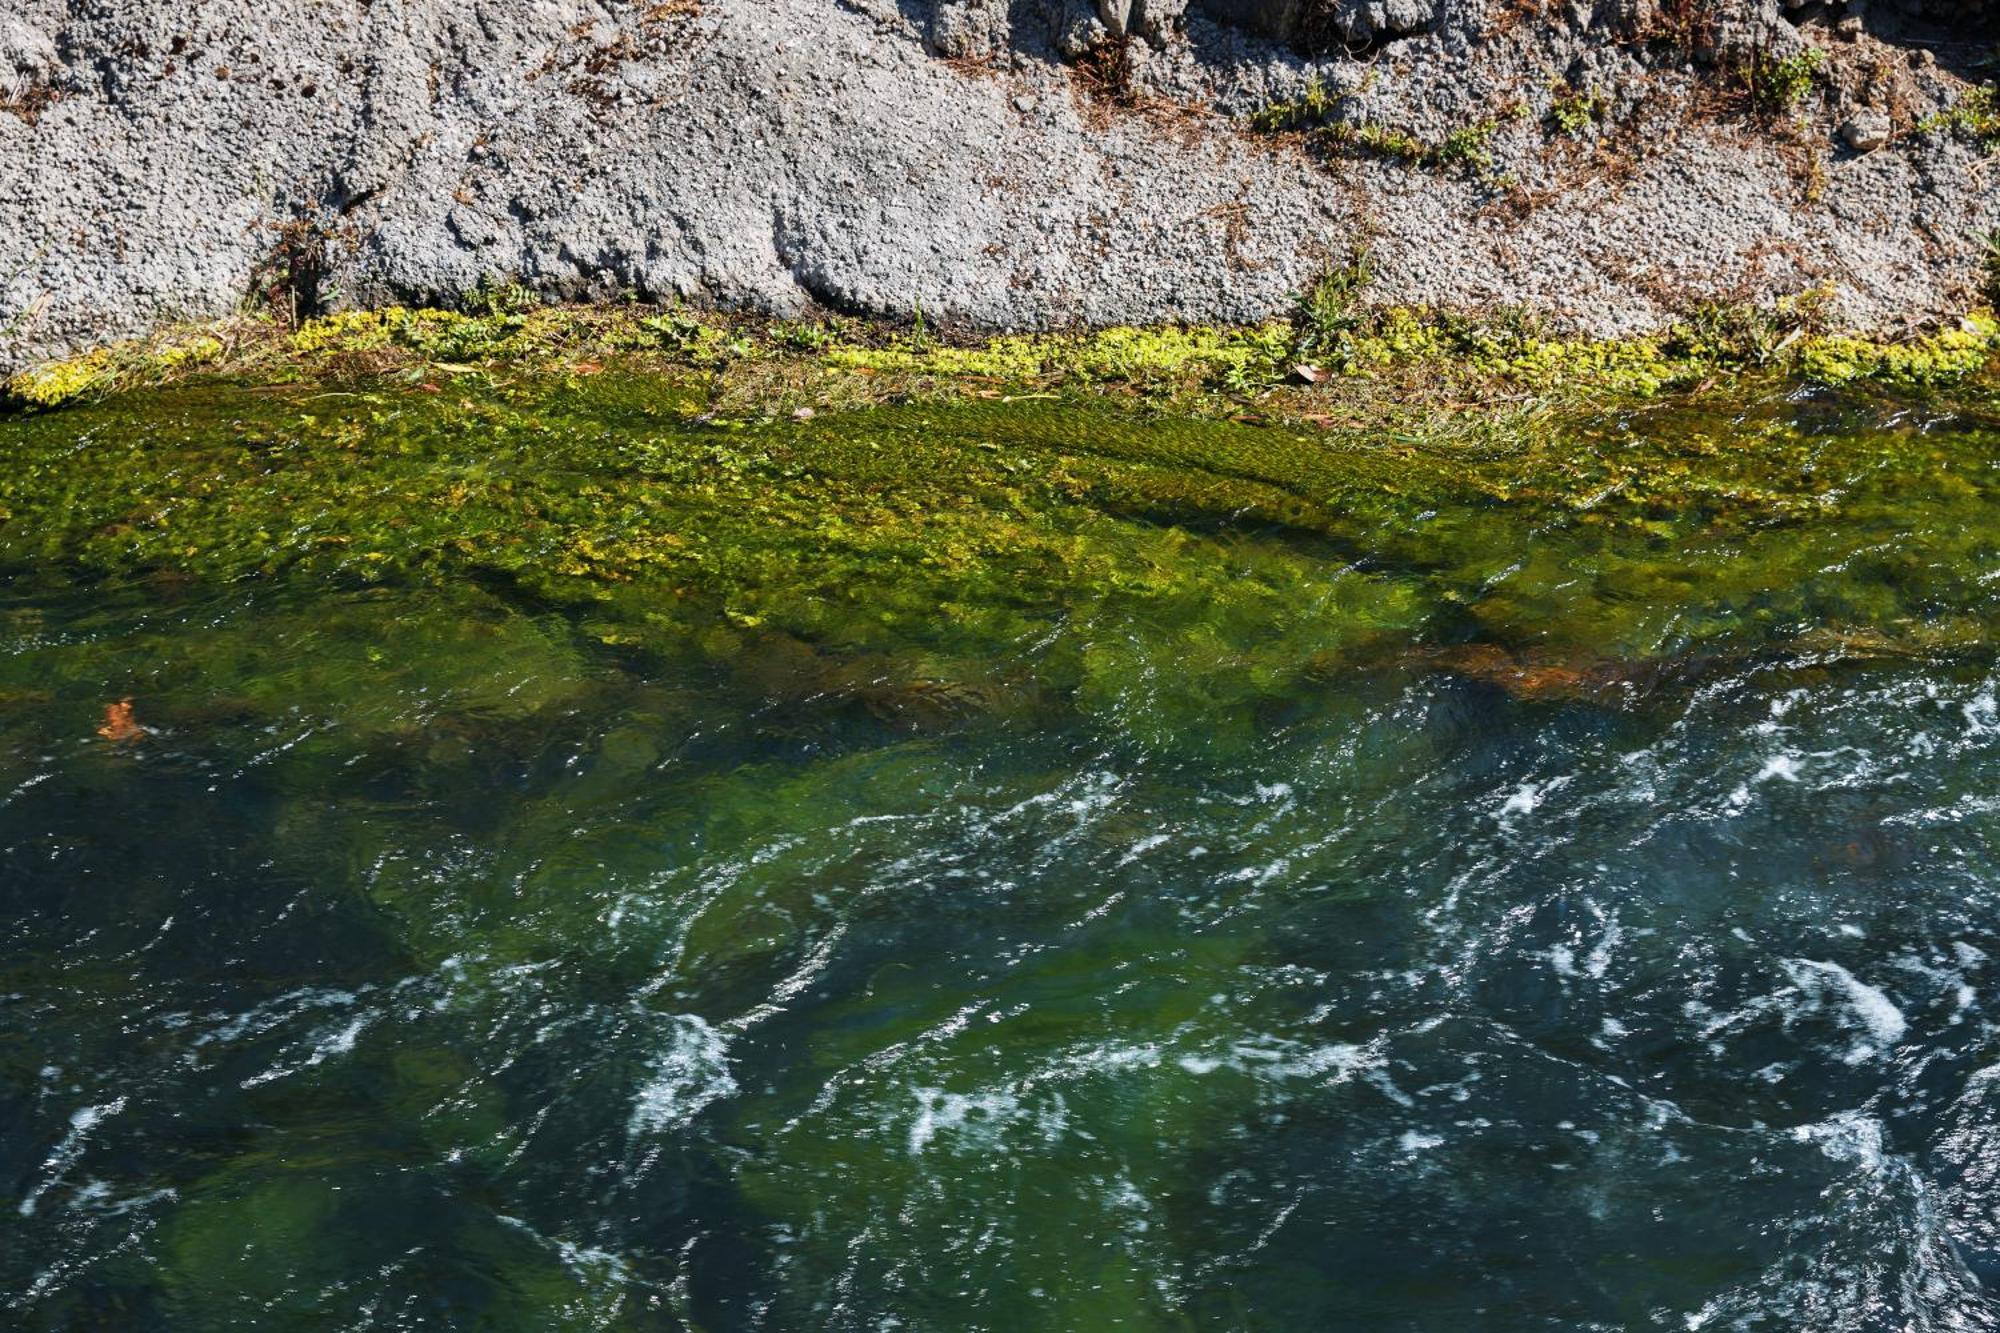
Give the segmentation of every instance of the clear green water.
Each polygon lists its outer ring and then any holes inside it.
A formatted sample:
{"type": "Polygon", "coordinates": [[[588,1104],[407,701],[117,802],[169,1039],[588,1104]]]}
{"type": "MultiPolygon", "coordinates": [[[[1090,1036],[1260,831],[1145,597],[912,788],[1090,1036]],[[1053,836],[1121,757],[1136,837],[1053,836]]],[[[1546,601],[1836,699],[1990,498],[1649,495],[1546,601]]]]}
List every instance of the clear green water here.
{"type": "Polygon", "coordinates": [[[1912,404],[1808,395],[1662,407],[1441,444],[1004,404],[765,424],[704,422],[664,388],[609,378],[586,385],[407,395],[206,388],[0,425],[0,1322],[27,1328],[910,1329],[1962,1329],[2000,1326],[2000,1071],[1991,1000],[2000,978],[1995,419],[1984,398],[1912,404]]]}

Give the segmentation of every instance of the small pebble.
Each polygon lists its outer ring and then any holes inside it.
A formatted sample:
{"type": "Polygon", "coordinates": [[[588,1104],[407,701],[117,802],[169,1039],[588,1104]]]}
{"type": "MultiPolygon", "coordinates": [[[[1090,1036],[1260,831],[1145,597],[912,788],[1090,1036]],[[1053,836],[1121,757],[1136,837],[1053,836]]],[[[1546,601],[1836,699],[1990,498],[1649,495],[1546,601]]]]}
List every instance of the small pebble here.
{"type": "Polygon", "coordinates": [[[1864,109],[1848,119],[1840,128],[1839,133],[1848,146],[1858,152],[1869,152],[1881,148],[1890,141],[1892,126],[1890,118],[1882,112],[1864,109]]]}

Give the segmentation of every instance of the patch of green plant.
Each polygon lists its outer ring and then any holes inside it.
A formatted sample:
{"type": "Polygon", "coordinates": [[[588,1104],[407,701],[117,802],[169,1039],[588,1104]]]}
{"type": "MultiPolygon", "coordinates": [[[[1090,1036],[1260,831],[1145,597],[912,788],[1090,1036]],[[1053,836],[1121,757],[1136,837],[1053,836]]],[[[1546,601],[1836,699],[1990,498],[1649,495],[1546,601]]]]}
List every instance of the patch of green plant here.
{"type": "Polygon", "coordinates": [[[774,346],[787,351],[810,353],[823,353],[842,341],[843,331],[840,326],[821,321],[801,321],[781,321],[770,328],[769,337],[774,346]]]}
{"type": "Polygon", "coordinates": [[[1295,303],[1292,322],[1294,334],[1293,355],[1301,363],[1312,363],[1339,351],[1341,339],[1361,326],[1364,315],[1359,299],[1373,277],[1369,251],[1362,249],[1346,262],[1322,267],[1295,303]]]}
{"type": "Polygon", "coordinates": [[[1358,153],[1407,166],[1430,169],[1458,168],[1483,178],[1491,175],[1494,163],[1490,143],[1500,124],[1499,118],[1491,117],[1453,131],[1438,143],[1431,143],[1407,132],[1372,122],[1351,123],[1339,121],[1328,122],[1312,132],[1315,142],[1336,149],[1358,153]]]}
{"type": "Polygon", "coordinates": [[[901,338],[880,346],[844,345],[832,349],[824,356],[827,366],[868,372],[972,377],[1019,383],[1057,379],[1084,384],[1170,385],[1187,381],[1267,384],[1276,380],[1290,344],[1290,326],[1274,324],[1241,329],[1166,326],[1151,328],[1116,326],[1083,334],[1008,335],[967,347],[901,338]]]}
{"type": "Polygon", "coordinates": [[[1915,127],[1919,134],[1954,134],[1970,139],[1987,152],[2000,148],[2000,91],[1991,84],[1981,84],[1966,90],[1950,108],[1921,119],[1915,127]]]}
{"type": "Polygon", "coordinates": [[[460,298],[460,308],[469,315],[491,318],[524,315],[540,306],[542,302],[535,292],[516,281],[482,276],[472,289],[460,298]]]}
{"type": "Polygon", "coordinates": [[[621,360],[671,386],[683,370],[697,372],[715,393],[727,389],[725,414],[751,415],[918,396],[1000,395],[1003,385],[1093,391],[1114,385],[1183,401],[1190,410],[1217,411],[1201,394],[1258,395],[1282,383],[1300,361],[1340,370],[1359,380],[1419,386],[1426,394],[1482,394],[1516,387],[1547,395],[1601,391],[1645,395],[1719,374],[1767,367],[1803,375],[1934,381],[1977,369],[1993,346],[1994,327],[1983,319],[1911,342],[1843,338],[1830,355],[1807,356],[1823,337],[1825,293],[1808,293],[1763,311],[1695,310],[1671,337],[1604,340],[1554,337],[1514,310],[1470,320],[1447,312],[1397,308],[1363,317],[1355,297],[1369,277],[1365,257],[1320,273],[1287,320],[1247,327],[1116,327],[1081,333],[1010,335],[963,343],[931,334],[823,326],[758,326],[675,311],[542,307],[520,314],[469,315],[454,311],[391,309],[337,313],[288,332],[265,320],[237,320],[180,330],[31,367],[0,384],[0,408],[46,410],[116,392],[222,375],[276,382],[398,377],[429,389],[505,365],[515,373],[587,378],[621,360]]]}
{"type": "Polygon", "coordinates": [[[1332,116],[1340,99],[1328,90],[1318,77],[1309,78],[1300,96],[1293,100],[1275,103],[1253,112],[1249,119],[1250,126],[1256,130],[1269,133],[1284,132],[1313,128],[1325,124],[1332,116]]]}
{"type": "Polygon", "coordinates": [[[96,396],[128,383],[160,382],[218,363],[228,350],[223,339],[207,329],[167,333],[154,338],[95,349],[80,356],[42,363],[25,369],[0,384],[0,406],[43,411],[96,396]]]}
{"type": "Polygon", "coordinates": [[[1311,131],[1318,142],[1412,165],[1425,165],[1434,161],[1436,149],[1415,136],[1371,121],[1349,121],[1336,118],[1341,99],[1329,91],[1317,78],[1309,80],[1300,98],[1271,105],[1251,114],[1250,127],[1261,132],[1311,131]]]}
{"type": "Polygon", "coordinates": [[[1969,318],[1956,327],[1915,342],[1885,345],[1851,337],[1829,336],[1804,340],[1798,345],[1795,365],[1800,374],[1819,384],[1837,385],[1866,380],[1894,386],[1935,387],[1962,381],[1992,365],[1997,328],[1989,318],[1969,318]]]}
{"type": "MultiPolygon", "coordinates": [[[[1428,168],[1465,168],[1482,177],[1490,175],[1494,164],[1490,144],[1504,117],[1491,116],[1457,129],[1435,144],[1406,131],[1372,121],[1342,118],[1340,111],[1345,98],[1334,93],[1316,78],[1309,80],[1299,98],[1269,105],[1251,114],[1248,123],[1252,130],[1267,133],[1305,132],[1314,144],[1337,151],[1358,153],[1405,165],[1428,168]]],[[[1517,106],[1511,114],[1526,115],[1525,108],[1517,106]]]]}
{"type": "Polygon", "coordinates": [[[680,355],[697,365],[715,365],[754,354],[754,344],[741,334],[702,320],[694,315],[678,310],[638,319],[636,329],[652,338],[658,346],[680,355]]]}
{"type": "Polygon", "coordinates": [[[1701,304],[1683,314],[1663,342],[1669,354],[1698,362],[1715,362],[1726,358],[1765,362],[1780,347],[1789,332],[1774,313],[1743,304],[1714,302],[1701,304]]]}
{"type": "Polygon", "coordinates": [[[524,313],[465,314],[451,311],[392,308],[379,311],[346,312],[308,323],[290,338],[290,348],[297,353],[351,352],[399,348],[433,360],[454,363],[481,361],[524,354],[536,342],[532,315],[524,313]]]}
{"type": "Polygon", "coordinates": [[[1752,108],[1757,114],[1766,118],[1775,118],[1796,111],[1809,96],[1825,61],[1825,53],[1816,47],[1809,47],[1791,56],[1776,59],[1760,51],[1744,70],[1743,76],[1752,108]]]}
{"type": "MultiPolygon", "coordinates": [[[[1896,433],[1805,434],[1784,423],[1784,396],[1721,395],[1604,425],[1544,411],[1382,410],[1342,431],[1318,431],[1038,401],[931,404],[728,425],[696,419],[700,400],[661,396],[651,382],[610,372],[583,381],[527,376],[435,395],[411,384],[326,396],[303,384],[253,396],[216,383],[13,420],[0,427],[10,466],[0,477],[0,562],[17,569],[223,581],[300,577],[337,586],[507,587],[571,612],[592,639],[641,651],[755,663],[747,640],[791,642],[802,699],[839,687],[887,711],[1000,707],[1010,687],[990,680],[968,696],[930,688],[954,654],[982,662],[1073,614],[1150,626],[1281,617],[1284,634],[1239,636],[1259,647],[1181,668],[1190,708],[1238,698],[1426,623],[1472,616],[1502,640],[1648,649],[1660,633],[1738,635],[1753,616],[1794,616],[1862,534],[1820,520],[1845,506],[1880,517],[1895,496],[1954,508],[1948,525],[1931,509],[1909,587],[1936,588],[1940,560],[1959,560],[1975,582],[1994,526],[1982,494],[1896,433]],[[1680,587],[1674,597],[1577,599],[1577,570],[1618,586],[1680,587]],[[883,685],[889,650],[929,654],[905,686],[883,685]],[[1721,541],[1757,555],[1717,567],[1703,553],[1721,541]],[[1341,552],[1364,552],[1388,574],[1355,574],[1341,552]],[[1530,572],[1501,577],[1530,548],[1549,553],[1530,572]],[[1393,571],[1429,571],[1419,587],[1393,571]]],[[[1688,369],[1654,345],[1566,343],[1533,326],[1446,325],[1390,316],[1349,335],[1358,363],[1399,346],[1481,358],[1529,383],[1580,373],[1635,384],[1688,369]]],[[[1115,701],[1160,664],[1105,662],[1106,644],[1144,645],[1122,634],[1083,634],[1039,655],[1042,684],[1115,701]]],[[[1920,384],[1954,351],[1942,345],[1895,362],[1899,383],[1920,384]]],[[[1811,354],[1830,368],[1867,369],[1872,353],[1823,340],[1811,354]]],[[[1908,611],[1894,600],[1841,613],[1892,634],[1908,611]]],[[[1901,585],[1871,564],[1841,582],[1842,599],[1901,585]]],[[[542,662],[551,650],[524,643],[525,661],[542,662]]],[[[1969,333],[1956,350],[1985,354],[1969,333]]]]}
{"type": "Polygon", "coordinates": [[[1438,144],[1432,156],[1433,165],[1469,167],[1482,176],[1492,171],[1493,159],[1490,143],[1500,124],[1499,118],[1488,118],[1454,131],[1438,144]]]}
{"type": "Polygon", "coordinates": [[[1424,141],[1403,131],[1371,122],[1357,124],[1336,123],[1324,127],[1321,136],[1326,142],[1356,148],[1366,153],[1386,160],[1414,166],[1428,165],[1434,160],[1436,150],[1424,141]]]}
{"type": "Polygon", "coordinates": [[[1601,94],[1571,91],[1559,85],[1547,115],[1547,121],[1559,132],[1570,137],[1581,137],[1591,132],[1604,118],[1608,110],[1608,103],[1601,94]]]}
{"type": "Polygon", "coordinates": [[[109,354],[101,350],[83,356],[50,363],[25,370],[12,377],[7,384],[8,395],[21,406],[32,408],[50,408],[79,399],[97,388],[107,375],[110,362],[109,354]]]}

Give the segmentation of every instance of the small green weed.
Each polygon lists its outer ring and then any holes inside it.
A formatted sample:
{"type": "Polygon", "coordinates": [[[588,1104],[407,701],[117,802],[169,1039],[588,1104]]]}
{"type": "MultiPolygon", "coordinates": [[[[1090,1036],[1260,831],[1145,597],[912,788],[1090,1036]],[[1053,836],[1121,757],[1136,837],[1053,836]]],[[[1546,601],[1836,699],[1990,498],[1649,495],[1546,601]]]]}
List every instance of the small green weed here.
{"type": "Polygon", "coordinates": [[[1499,125],[1499,119],[1490,117],[1453,132],[1438,144],[1432,155],[1434,165],[1465,167],[1482,176],[1490,174],[1494,162],[1490,142],[1499,125]]]}
{"type": "Polygon", "coordinates": [[[1292,318],[1293,338],[1292,355],[1297,362],[1310,363],[1327,358],[1328,353],[1337,351],[1343,336],[1361,326],[1363,315],[1359,297],[1373,279],[1370,253],[1363,248],[1344,263],[1323,267],[1305,292],[1296,299],[1292,318]]]}
{"type": "Polygon", "coordinates": [[[465,314],[487,317],[521,315],[533,310],[541,304],[539,297],[530,289],[514,280],[482,276],[476,285],[461,297],[459,304],[465,314]]]}
{"type": "Polygon", "coordinates": [[[1312,128],[1325,124],[1331,117],[1339,99],[1330,93],[1316,76],[1309,79],[1301,96],[1296,100],[1272,104],[1253,113],[1250,118],[1250,125],[1255,130],[1272,133],[1312,128]]]}
{"type": "Polygon", "coordinates": [[[1608,110],[1606,99],[1598,94],[1569,91],[1565,86],[1559,85],[1547,116],[1548,121],[1558,132],[1571,137],[1580,137],[1592,131],[1604,118],[1608,110]]]}
{"type": "Polygon", "coordinates": [[[714,366],[751,356],[756,351],[750,339],[719,326],[709,324],[681,310],[672,310],[638,320],[637,328],[661,347],[697,365],[714,366]]]}
{"type": "MultiPolygon", "coordinates": [[[[1482,178],[1490,177],[1494,161],[1489,145],[1502,120],[1493,116],[1456,130],[1435,144],[1408,132],[1372,121],[1338,119],[1342,96],[1332,93],[1318,79],[1311,79],[1298,99],[1270,105],[1252,114],[1248,122],[1252,130],[1265,133],[1303,132],[1322,148],[1361,154],[1418,168],[1463,168],[1482,178]]],[[[1519,107],[1513,114],[1524,114],[1519,107]]]]}
{"type": "Polygon", "coordinates": [[[1743,73],[1753,111],[1764,119],[1774,119],[1797,110],[1809,96],[1825,60],[1824,53],[1817,48],[1809,47],[1797,54],[1776,60],[1763,51],[1757,54],[1743,73]]]}
{"type": "Polygon", "coordinates": [[[1915,127],[1919,134],[1955,134],[1971,139],[1987,152],[2000,148],[2000,92],[1990,83],[1968,89],[1949,109],[1924,118],[1915,127]]]}
{"type": "Polygon", "coordinates": [[[776,346],[786,350],[811,353],[821,352],[842,341],[842,329],[823,321],[785,321],[773,325],[769,332],[770,341],[776,346]]]}

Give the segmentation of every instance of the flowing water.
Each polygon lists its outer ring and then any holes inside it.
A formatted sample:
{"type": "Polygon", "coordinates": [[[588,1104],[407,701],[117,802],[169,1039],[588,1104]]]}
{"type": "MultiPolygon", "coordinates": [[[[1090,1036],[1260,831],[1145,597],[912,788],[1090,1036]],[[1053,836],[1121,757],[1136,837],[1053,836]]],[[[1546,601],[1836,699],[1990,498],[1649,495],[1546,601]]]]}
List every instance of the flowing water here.
{"type": "Polygon", "coordinates": [[[453,393],[190,389],[0,424],[0,915],[0,1320],[20,1328],[940,1329],[1981,1329],[2000,1317],[2000,744],[1996,418],[1978,396],[1924,404],[1781,392],[1435,439],[1166,420],[1070,404],[905,407],[807,422],[713,421],[660,385],[602,382],[453,393]]]}

